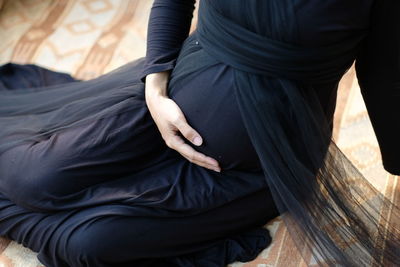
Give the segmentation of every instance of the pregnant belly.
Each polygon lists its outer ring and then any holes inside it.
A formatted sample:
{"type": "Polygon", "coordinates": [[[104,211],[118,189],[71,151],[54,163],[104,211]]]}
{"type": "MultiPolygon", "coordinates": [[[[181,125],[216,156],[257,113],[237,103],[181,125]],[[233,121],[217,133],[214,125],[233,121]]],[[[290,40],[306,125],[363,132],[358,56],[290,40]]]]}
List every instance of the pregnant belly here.
{"type": "Polygon", "coordinates": [[[191,74],[186,77],[180,82],[174,84],[174,88],[170,88],[170,97],[179,105],[190,125],[200,133],[204,140],[203,145],[194,149],[216,159],[219,163],[223,170],[232,169],[254,171],[260,170],[258,158],[249,138],[239,111],[234,91],[233,72],[230,68],[219,63],[201,71],[191,74]]]}

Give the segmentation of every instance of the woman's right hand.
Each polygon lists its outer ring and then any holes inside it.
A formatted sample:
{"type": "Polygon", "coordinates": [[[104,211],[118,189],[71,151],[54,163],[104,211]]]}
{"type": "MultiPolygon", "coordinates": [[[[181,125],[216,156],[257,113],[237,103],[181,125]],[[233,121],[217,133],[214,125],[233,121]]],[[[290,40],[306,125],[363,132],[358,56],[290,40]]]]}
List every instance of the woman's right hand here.
{"type": "Polygon", "coordinates": [[[146,81],[145,96],[147,105],[151,115],[157,126],[167,146],[177,151],[184,157],[191,162],[203,167],[219,172],[221,170],[217,161],[216,160],[197,151],[187,144],[181,136],[182,136],[195,145],[200,146],[203,141],[199,133],[188,124],[183,113],[177,104],[167,96],[167,88],[169,76],[169,72],[162,72],[146,75],[146,81]]]}

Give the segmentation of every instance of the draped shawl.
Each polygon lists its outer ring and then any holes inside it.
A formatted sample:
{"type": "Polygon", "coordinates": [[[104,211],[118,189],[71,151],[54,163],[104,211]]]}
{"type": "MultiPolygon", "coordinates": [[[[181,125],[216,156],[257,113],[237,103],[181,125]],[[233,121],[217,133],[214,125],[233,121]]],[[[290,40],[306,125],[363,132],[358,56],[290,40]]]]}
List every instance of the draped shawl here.
{"type": "MultiPolygon", "coordinates": [[[[399,208],[375,189],[339,150],[331,139],[331,129],[315,96],[316,84],[338,82],[354,61],[359,46],[367,33],[361,31],[350,36],[346,39],[328,46],[308,47],[298,45],[296,18],[292,7],[293,1],[286,0],[268,1],[269,5],[265,15],[270,17],[271,24],[270,31],[262,35],[240,25],[222,14],[219,9],[217,1],[203,0],[200,6],[197,33],[199,41],[205,51],[216,60],[230,66],[234,69],[237,99],[246,128],[260,159],[265,177],[278,207],[293,239],[303,254],[312,253],[317,263],[322,266],[393,266],[400,263],[400,239],[398,226],[381,217],[379,212],[381,208],[391,210],[395,222],[400,220],[399,208]]],[[[243,8],[252,1],[242,1],[232,8],[243,8]]]]}

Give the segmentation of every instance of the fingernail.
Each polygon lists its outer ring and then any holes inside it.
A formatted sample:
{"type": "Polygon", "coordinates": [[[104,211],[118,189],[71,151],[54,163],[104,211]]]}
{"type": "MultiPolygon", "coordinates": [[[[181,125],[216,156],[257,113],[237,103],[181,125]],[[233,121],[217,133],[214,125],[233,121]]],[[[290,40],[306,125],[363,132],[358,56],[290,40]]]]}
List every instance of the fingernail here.
{"type": "Polygon", "coordinates": [[[221,171],[221,170],[216,168],[216,169],[213,170],[217,172],[220,173],[221,171]]]}
{"type": "Polygon", "coordinates": [[[200,146],[202,143],[202,139],[201,138],[197,136],[197,137],[194,138],[193,142],[196,146],[200,146]]]}

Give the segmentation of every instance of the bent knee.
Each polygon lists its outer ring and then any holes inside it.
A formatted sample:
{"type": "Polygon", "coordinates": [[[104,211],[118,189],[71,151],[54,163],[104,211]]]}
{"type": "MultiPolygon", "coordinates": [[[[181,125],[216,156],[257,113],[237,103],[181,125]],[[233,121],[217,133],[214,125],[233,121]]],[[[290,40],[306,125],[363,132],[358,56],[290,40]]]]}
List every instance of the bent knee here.
{"type": "Polygon", "coordinates": [[[12,201],[16,204],[25,208],[36,210],[44,210],[43,203],[56,199],[65,194],[66,186],[59,182],[63,180],[60,168],[60,160],[56,158],[52,158],[48,157],[45,159],[39,156],[35,157],[24,155],[26,151],[19,148],[8,151],[0,156],[0,191],[12,201]]]}
{"type": "MultiPolygon", "coordinates": [[[[68,239],[67,252],[68,250],[67,261],[73,266],[81,266],[80,263],[84,266],[112,266],[114,260],[124,260],[121,258],[114,257],[120,253],[120,252],[116,250],[115,242],[105,237],[105,232],[112,232],[112,225],[107,226],[109,229],[98,227],[98,223],[95,222],[87,227],[83,227],[77,231],[74,232],[72,236],[68,239]]],[[[123,239],[119,242],[123,243],[123,239]]]]}
{"type": "Polygon", "coordinates": [[[8,189],[7,196],[16,204],[20,206],[31,210],[40,211],[50,210],[49,204],[61,198],[62,194],[56,190],[60,186],[55,186],[54,181],[57,173],[50,170],[46,171],[33,171],[27,174],[22,178],[17,179],[8,183],[8,189]]]}

